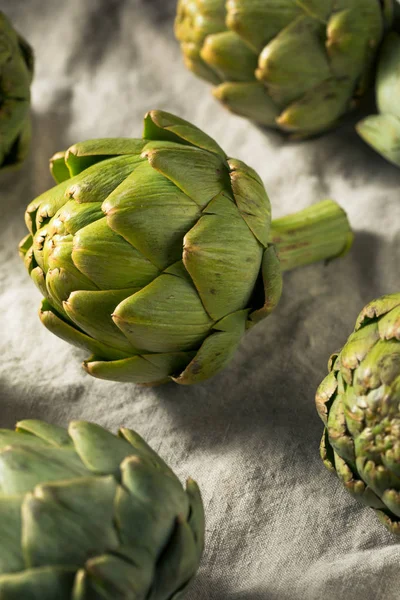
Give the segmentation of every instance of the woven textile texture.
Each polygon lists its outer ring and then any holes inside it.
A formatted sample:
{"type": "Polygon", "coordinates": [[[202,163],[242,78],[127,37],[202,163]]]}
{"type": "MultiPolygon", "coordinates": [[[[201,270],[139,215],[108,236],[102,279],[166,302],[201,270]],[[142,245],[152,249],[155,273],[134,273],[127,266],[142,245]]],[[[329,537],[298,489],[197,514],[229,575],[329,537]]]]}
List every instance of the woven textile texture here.
{"type": "Polygon", "coordinates": [[[20,171],[0,173],[1,253],[0,286],[0,426],[11,427],[21,418],[43,418],[64,426],[70,419],[88,419],[114,430],[120,425],[136,429],[184,480],[190,473],[202,488],[207,520],[206,548],[200,572],[187,597],[193,600],[398,600],[400,546],[378,521],[373,511],[357,504],[320,462],[318,447],[323,428],[314,408],[314,392],[326,373],[327,357],[344,343],[360,310],[371,298],[400,290],[400,173],[359,140],[353,129],[356,119],[350,119],[339,129],[304,143],[285,142],[278,134],[267,132],[225,111],[211,96],[210,87],[185,70],[173,31],[175,0],[73,0],[63,3],[38,0],[0,0],[0,7],[36,49],[36,74],[32,90],[33,142],[29,157],[20,171]],[[331,196],[345,207],[357,235],[353,249],[346,258],[284,274],[284,294],[279,309],[245,336],[233,362],[223,373],[202,385],[186,387],[173,384],[152,388],[94,380],[79,365],[87,355],[53,336],[42,326],[37,315],[40,297],[17,254],[18,241],[25,235],[24,210],[29,201],[53,184],[48,171],[48,157],[77,141],[98,137],[141,135],[144,112],[158,107],[188,119],[214,137],[229,155],[245,161],[260,173],[271,199],[275,218],[331,196]]]}

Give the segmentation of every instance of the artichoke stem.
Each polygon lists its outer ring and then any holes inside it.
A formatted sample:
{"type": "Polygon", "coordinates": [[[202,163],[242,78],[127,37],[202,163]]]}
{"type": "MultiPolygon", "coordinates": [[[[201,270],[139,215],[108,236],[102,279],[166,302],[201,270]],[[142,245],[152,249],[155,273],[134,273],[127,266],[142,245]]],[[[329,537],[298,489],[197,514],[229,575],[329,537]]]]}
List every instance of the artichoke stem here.
{"type": "Polygon", "coordinates": [[[270,234],[270,242],[275,245],[280,261],[282,270],[287,271],[319,261],[332,259],[346,254],[352,245],[353,235],[346,213],[337,203],[331,200],[325,200],[296,213],[273,221],[270,234]]]}

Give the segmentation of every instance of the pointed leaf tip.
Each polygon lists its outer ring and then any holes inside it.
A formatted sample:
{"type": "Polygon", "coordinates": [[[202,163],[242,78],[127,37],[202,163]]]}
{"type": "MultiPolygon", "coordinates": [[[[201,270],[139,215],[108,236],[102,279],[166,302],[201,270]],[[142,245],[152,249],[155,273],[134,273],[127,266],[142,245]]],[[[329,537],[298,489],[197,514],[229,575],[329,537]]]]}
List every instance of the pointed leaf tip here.
{"type": "Polygon", "coordinates": [[[169,141],[186,145],[191,145],[220,156],[224,159],[226,159],[225,153],[215,141],[200,129],[186,120],[167,112],[159,110],[151,110],[145,115],[143,136],[146,140],[169,141]]]}

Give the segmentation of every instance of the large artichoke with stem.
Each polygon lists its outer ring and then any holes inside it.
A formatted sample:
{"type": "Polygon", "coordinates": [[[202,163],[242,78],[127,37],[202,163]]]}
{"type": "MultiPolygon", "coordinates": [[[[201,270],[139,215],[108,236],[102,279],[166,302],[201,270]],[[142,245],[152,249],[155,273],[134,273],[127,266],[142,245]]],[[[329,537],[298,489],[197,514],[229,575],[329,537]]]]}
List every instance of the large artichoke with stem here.
{"type": "Polygon", "coordinates": [[[271,224],[270,203],[261,180],[255,171],[239,160],[228,158],[214,140],[186,121],[165,112],[151,111],[145,118],[143,139],[101,139],[79,143],[52,158],[51,167],[58,185],[41,195],[28,206],[25,219],[30,232],[20,245],[30,275],[45,298],[40,313],[43,325],[62,338],[93,353],[84,365],[89,373],[100,378],[149,384],[172,380],[184,384],[196,383],[214,375],[230,361],[245,330],[267,316],[279,301],[282,285],[282,270],[340,255],[348,249],[353,237],[345,214],[335,202],[327,201],[271,224]]]}
{"type": "Polygon", "coordinates": [[[30,116],[30,86],[33,74],[33,53],[31,47],[14,29],[7,17],[0,10],[0,168],[17,165],[23,161],[28,151],[31,133],[30,116]]]}
{"type": "Polygon", "coordinates": [[[356,125],[358,132],[364,140],[389,161],[400,167],[400,34],[392,31],[386,38],[383,45],[379,61],[376,83],[376,100],[379,114],[369,116],[356,125]]]}
{"type": "Polygon", "coordinates": [[[176,600],[183,598],[185,590],[197,570],[202,552],[204,535],[204,514],[199,490],[195,482],[189,479],[185,490],[171,470],[137,433],[128,429],[120,429],[118,437],[97,425],[82,421],[71,422],[67,430],[35,419],[17,423],[16,431],[0,429],[0,599],[6,600],[176,600]]]}
{"type": "Polygon", "coordinates": [[[318,412],[326,426],[321,445],[321,456],[328,469],[336,473],[350,493],[366,505],[374,508],[383,522],[393,533],[400,534],[400,293],[379,298],[366,306],[358,317],[354,331],[341,351],[331,357],[329,365],[330,372],[317,391],[316,400],[318,412]]]}
{"type": "Polygon", "coordinates": [[[186,65],[197,75],[215,85],[214,94],[229,110],[264,125],[279,129],[298,137],[305,137],[327,130],[336,124],[342,116],[356,106],[369,85],[376,55],[386,27],[391,22],[393,14],[393,0],[179,0],[175,28],[176,36],[180,42],[186,65]]]}

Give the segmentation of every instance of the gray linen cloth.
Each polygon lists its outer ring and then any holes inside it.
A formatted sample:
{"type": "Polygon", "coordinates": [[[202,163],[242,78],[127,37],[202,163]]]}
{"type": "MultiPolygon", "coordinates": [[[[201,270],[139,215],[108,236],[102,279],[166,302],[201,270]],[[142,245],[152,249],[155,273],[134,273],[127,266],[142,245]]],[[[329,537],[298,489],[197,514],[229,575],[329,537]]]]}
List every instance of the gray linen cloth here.
{"type": "Polygon", "coordinates": [[[292,144],[226,112],[211,96],[209,86],[185,70],[172,30],[175,0],[0,0],[0,6],[36,49],[36,75],[33,87],[33,142],[30,156],[19,172],[0,174],[1,247],[0,294],[0,426],[12,427],[19,418],[44,418],[61,425],[78,418],[90,420],[115,430],[120,424],[138,430],[183,479],[191,474],[201,486],[207,517],[206,549],[200,572],[188,595],[188,600],[398,600],[400,596],[400,546],[378,521],[373,511],[355,502],[321,463],[318,450],[322,427],[314,407],[314,392],[325,374],[328,356],[343,344],[364,304],[376,296],[400,290],[400,173],[358,140],[351,123],[316,140],[292,144]],[[48,157],[79,140],[111,136],[140,136],[144,113],[151,108],[165,109],[191,121],[214,137],[227,153],[248,163],[260,173],[271,199],[275,218],[330,196],[345,206],[356,233],[354,248],[346,258],[285,274],[283,298],[276,312],[246,335],[231,366],[212,380],[191,388],[173,384],[149,388],[92,379],[79,366],[86,355],[52,335],[40,323],[37,313],[40,297],[17,254],[17,243],[26,233],[23,217],[26,204],[53,184],[48,171],[48,157]]]}

